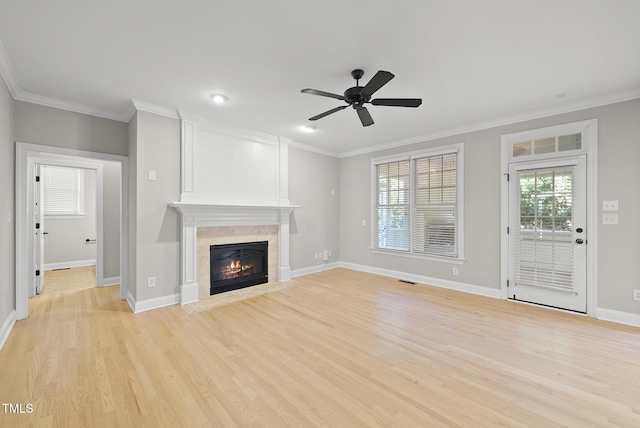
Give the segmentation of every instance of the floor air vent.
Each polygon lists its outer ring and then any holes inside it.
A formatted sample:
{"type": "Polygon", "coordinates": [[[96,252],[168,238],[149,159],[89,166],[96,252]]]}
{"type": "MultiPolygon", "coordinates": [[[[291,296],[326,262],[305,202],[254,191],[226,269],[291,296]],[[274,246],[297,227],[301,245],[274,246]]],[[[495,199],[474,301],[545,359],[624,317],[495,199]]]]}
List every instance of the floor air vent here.
{"type": "Polygon", "coordinates": [[[403,283],[415,285],[416,283],[411,281],[405,280],[400,279],[399,281],[398,279],[398,282],[402,282],[403,283]]]}

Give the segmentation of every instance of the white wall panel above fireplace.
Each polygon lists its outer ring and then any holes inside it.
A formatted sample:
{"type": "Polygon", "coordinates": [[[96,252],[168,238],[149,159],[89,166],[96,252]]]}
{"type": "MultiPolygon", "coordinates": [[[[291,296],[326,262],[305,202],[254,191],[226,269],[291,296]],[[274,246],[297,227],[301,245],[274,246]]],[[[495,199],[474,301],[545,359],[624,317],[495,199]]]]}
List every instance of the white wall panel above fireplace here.
{"type": "Polygon", "coordinates": [[[214,123],[181,112],[182,126],[182,173],[181,202],[229,205],[288,205],[288,167],[287,156],[289,140],[279,137],[214,123]]]}
{"type": "Polygon", "coordinates": [[[274,144],[252,141],[207,130],[201,130],[195,145],[196,154],[195,159],[197,186],[196,198],[202,200],[231,203],[277,203],[278,197],[279,169],[279,146],[278,141],[274,144]]]}

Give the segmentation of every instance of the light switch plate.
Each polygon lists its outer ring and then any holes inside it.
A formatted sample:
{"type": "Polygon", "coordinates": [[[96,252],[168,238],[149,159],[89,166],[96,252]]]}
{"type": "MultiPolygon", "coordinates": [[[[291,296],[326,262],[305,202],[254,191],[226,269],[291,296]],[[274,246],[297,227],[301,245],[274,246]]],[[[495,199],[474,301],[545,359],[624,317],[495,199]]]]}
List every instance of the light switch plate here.
{"type": "Polygon", "coordinates": [[[618,214],[614,214],[610,213],[611,214],[602,214],[602,224],[618,224],[618,214]]]}
{"type": "Polygon", "coordinates": [[[618,200],[610,200],[608,201],[603,201],[602,204],[602,210],[605,211],[618,211],[618,200]]]}

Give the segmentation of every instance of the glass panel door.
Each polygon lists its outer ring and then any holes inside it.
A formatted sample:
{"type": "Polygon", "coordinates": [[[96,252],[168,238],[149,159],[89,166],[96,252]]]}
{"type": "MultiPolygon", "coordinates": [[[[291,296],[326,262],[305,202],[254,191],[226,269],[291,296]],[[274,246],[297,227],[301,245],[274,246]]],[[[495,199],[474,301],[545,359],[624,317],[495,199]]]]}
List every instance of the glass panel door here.
{"type": "Polygon", "coordinates": [[[568,161],[551,161],[546,163],[511,165],[510,196],[510,241],[512,278],[515,282],[509,291],[509,298],[582,312],[586,312],[586,244],[585,219],[586,171],[583,158],[575,158],[568,161]]]}

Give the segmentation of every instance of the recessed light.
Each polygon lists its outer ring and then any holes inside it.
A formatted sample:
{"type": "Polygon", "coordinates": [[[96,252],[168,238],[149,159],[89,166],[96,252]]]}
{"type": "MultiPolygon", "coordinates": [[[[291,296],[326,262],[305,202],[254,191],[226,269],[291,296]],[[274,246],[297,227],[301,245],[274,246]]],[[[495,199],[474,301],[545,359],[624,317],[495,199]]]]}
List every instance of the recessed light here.
{"type": "Polygon", "coordinates": [[[301,130],[304,132],[311,133],[315,131],[316,129],[316,127],[311,125],[305,125],[301,127],[301,130]]]}
{"type": "Polygon", "coordinates": [[[222,104],[227,102],[229,98],[225,95],[221,94],[212,94],[211,97],[212,102],[213,102],[216,104],[222,104]]]}

